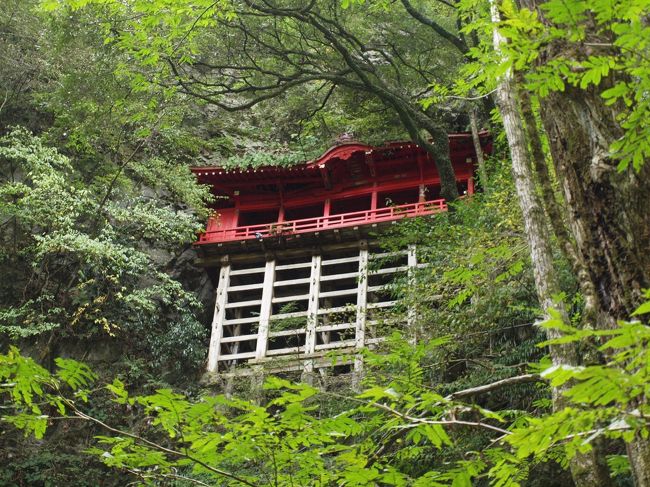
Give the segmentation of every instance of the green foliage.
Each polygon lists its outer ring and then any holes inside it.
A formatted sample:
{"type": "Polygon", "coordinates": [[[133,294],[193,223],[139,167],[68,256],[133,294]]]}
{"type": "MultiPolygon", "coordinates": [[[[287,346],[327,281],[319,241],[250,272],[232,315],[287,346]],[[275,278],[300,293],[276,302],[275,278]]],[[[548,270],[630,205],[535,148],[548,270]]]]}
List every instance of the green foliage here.
{"type": "Polygon", "coordinates": [[[86,402],[88,397],[88,392],[85,388],[92,384],[97,377],[86,365],[70,360],[58,358],[56,362],[58,368],[54,376],[31,359],[21,355],[18,349],[12,346],[6,355],[0,355],[0,378],[3,382],[0,386],[0,393],[4,399],[10,398],[9,402],[13,410],[11,415],[3,416],[3,420],[24,431],[25,435],[33,434],[38,439],[42,438],[47,428],[49,416],[43,412],[45,406],[50,406],[63,416],[67,410],[66,403],[67,399],[60,394],[61,388],[67,385],[74,393],[74,398],[86,402]]]}
{"type": "MultiPolygon", "coordinates": [[[[145,335],[165,315],[171,329],[177,321],[195,330],[188,344],[202,339],[202,333],[197,335],[193,312],[198,306],[196,299],[156,266],[147,251],[155,249],[171,249],[192,240],[199,226],[196,217],[184,211],[120,188],[116,192],[120,197],[119,203],[113,199],[105,200],[105,190],[95,192],[93,186],[84,185],[70,160],[23,129],[16,129],[0,139],[0,161],[5,180],[0,186],[0,215],[5,224],[0,231],[2,247],[0,263],[15,274],[13,279],[3,283],[3,297],[0,303],[0,331],[13,338],[30,336],[56,331],[70,335],[145,335]]],[[[204,197],[199,189],[184,190],[190,184],[180,185],[181,173],[176,172],[176,180],[168,170],[167,181],[177,181],[169,185],[175,193],[197,203],[204,197]]],[[[149,176],[165,167],[154,163],[145,172],[149,176]]],[[[153,188],[166,186],[159,180],[153,188]]],[[[198,361],[195,353],[192,361],[198,361]]]]}
{"type": "MultiPolygon", "coordinates": [[[[143,480],[174,479],[180,471],[184,477],[210,479],[225,485],[326,485],[330,483],[359,486],[382,485],[432,485],[447,486],[470,485],[480,477],[488,478],[493,486],[521,486],[533,466],[551,460],[566,466],[572,455],[589,450],[594,440],[600,436],[627,441],[650,434],[646,398],[649,391],[650,327],[639,322],[621,322],[617,328],[605,331],[568,330],[567,339],[578,342],[599,337],[608,337],[599,348],[611,358],[606,365],[548,368],[540,375],[552,385],[570,384],[565,393],[570,403],[563,409],[535,416],[523,411],[491,411],[477,402],[462,402],[426,383],[423,365],[434,350],[449,344],[449,337],[413,347],[396,335],[391,338],[392,354],[366,354],[369,367],[367,389],[355,396],[335,396],[346,403],[345,411],[334,416],[321,416],[315,400],[330,393],[270,376],[263,388],[272,395],[262,406],[243,399],[207,395],[193,400],[166,388],[147,395],[131,395],[119,379],[106,386],[121,407],[138,407],[156,432],[151,436],[112,428],[109,435],[101,435],[88,453],[98,456],[107,466],[131,471],[143,480]],[[440,456],[463,440],[459,428],[474,432],[486,442],[480,453],[467,453],[461,458],[415,466],[428,451],[440,456]]],[[[58,361],[59,369],[52,375],[13,349],[0,357],[0,377],[3,381],[1,392],[8,405],[3,420],[28,433],[43,436],[50,416],[42,413],[37,403],[54,405],[59,415],[73,414],[95,423],[63,389],[69,387],[75,398],[84,398],[94,377],[86,367],[71,360],[58,361]]],[[[608,462],[616,474],[623,474],[628,466],[616,455],[608,462]]],[[[568,328],[552,320],[544,326],[568,328]]]]}
{"type": "MultiPolygon", "coordinates": [[[[418,339],[450,335],[460,337],[429,359],[433,365],[429,370],[438,382],[461,388],[491,381],[517,373],[517,366],[538,359],[540,353],[534,343],[543,337],[532,325],[540,316],[525,236],[521,230],[521,215],[516,203],[508,163],[494,158],[489,160],[490,192],[478,194],[456,205],[455,212],[424,219],[405,219],[381,240],[390,251],[399,250],[411,243],[417,243],[418,262],[428,264],[412,275],[398,279],[389,286],[393,294],[404,303],[402,322],[408,318],[408,307],[416,308],[414,329],[404,329],[404,333],[418,339]]],[[[575,284],[569,276],[563,283],[568,296],[575,294],[575,284]]],[[[518,405],[520,398],[517,394],[509,394],[507,399],[518,405]]],[[[528,393],[533,401],[538,398],[533,390],[528,393]]],[[[559,268],[563,268],[563,262],[558,260],[559,268]]]]}
{"type": "Polygon", "coordinates": [[[648,100],[645,95],[650,84],[647,48],[650,43],[650,28],[642,18],[647,14],[647,4],[642,1],[627,0],[607,1],[578,1],[550,0],[542,3],[543,22],[536,12],[523,8],[519,9],[510,1],[499,2],[502,20],[496,27],[509,41],[498,54],[494,51],[491,36],[493,25],[486,10],[486,2],[462,2],[463,16],[472,20],[465,28],[465,33],[476,32],[484,42],[473,48],[471,54],[477,61],[464,67],[464,75],[456,86],[458,93],[466,93],[473,89],[486,93],[494,89],[496,81],[510,68],[524,74],[527,88],[542,98],[554,91],[565,91],[568,86],[586,91],[593,90],[605,99],[622,130],[622,136],[611,144],[609,149],[619,162],[618,169],[622,171],[631,166],[638,172],[650,153],[650,147],[647,142],[650,133],[648,100]],[[538,63],[541,53],[554,42],[567,47],[565,55],[538,63]]]}
{"type": "MultiPolygon", "coordinates": [[[[40,4],[56,17],[88,16],[101,26],[104,42],[118,53],[121,60],[113,76],[128,83],[136,93],[169,100],[180,92],[193,96],[198,104],[221,108],[219,117],[230,121],[225,138],[238,149],[223,162],[228,166],[256,167],[267,164],[275,156],[283,165],[297,162],[286,149],[301,154],[300,160],[310,159],[334,142],[343,133],[371,142],[416,135],[402,115],[405,108],[412,112],[409,123],[424,125],[419,103],[423,79],[444,80],[454,73],[461,53],[433,34],[429,27],[413,21],[406,11],[392,7],[386,2],[354,2],[354,8],[336,1],[311,6],[303,11],[290,2],[278,7],[226,1],[137,1],[128,3],[100,0],[46,0],[40,4]],[[333,46],[330,36],[311,21],[321,22],[339,32],[337,45],[333,46]],[[231,120],[227,112],[241,110],[246,112],[231,120]],[[401,110],[397,109],[397,98],[401,99],[401,110]]],[[[424,10],[455,36],[454,9],[425,6],[424,10]]],[[[449,106],[443,116],[433,123],[456,124],[458,106],[449,106]]]]}
{"type": "MultiPolygon", "coordinates": [[[[370,80],[361,84],[330,40],[299,19],[249,11],[250,4],[194,0],[43,0],[44,15],[32,12],[30,3],[10,2],[12,8],[0,13],[5,67],[2,73],[0,163],[0,343],[44,339],[43,357],[76,340],[86,348],[119,340],[123,372],[101,391],[88,390],[97,379],[87,366],[70,359],[55,359],[48,370],[10,348],[0,359],[0,389],[4,422],[40,439],[62,435],[71,417],[104,429],[87,451],[114,471],[129,471],[149,484],[196,481],[219,485],[469,485],[483,483],[506,486],[534,483],[536,469],[556,469],[601,436],[624,442],[647,437],[648,303],[638,309],[631,320],[603,333],[553,321],[547,325],[563,334],[553,344],[572,344],[606,358],[604,364],[550,368],[534,321],[540,317],[507,161],[490,160],[490,191],[457,205],[453,214],[403,222],[385,244],[391,250],[418,242],[419,262],[431,264],[386,287],[401,301],[389,323],[415,323],[366,356],[366,380],[363,393],[341,395],[270,377],[263,402],[175,390],[161,382],[170,370],[184,379],[203,361],[206,331],[197,317],[198,301],[167,273],[206,216],[207,191],[195,185],[186,165],[206,160],[230,167],[289,165],[314,157],[344,132],[374,143],[406,135],[400,119],[375,93],[399,94],[400,107],[423,106],[426,112],[447,111],[435,120],[463,128],[462,106],[450,99],[489,93],[508,68],[518,71],[539,98],[567,89],[598,92],[611,106],[624,132],[610,149],[624,168],[639,169],[648,156],[647,5],[632,1],[547,1],[543,11],[551,27],[543,26],[536,13],[502,1],[500,30],[512,41],[495,53],[487,2],[459,1],[462,34],[482,40],[469,50],[475,62],[467,64],[443,41],[390,2],[354,0],[318,3],[318,14],[337,27],[356,63],[370,80]],[[211,112],[207,105],[256,101],[246,90],[250,86],[270,87],[271,99],[262,99],[245,116],[211,112]],[[529,365],[547,384],[529,382],[456,397],[454,393],[519,375],[529,365]],[[574,47],[574,55],[537,66],[541,51],[558,39],[574,47]],[[564,387],[568,404],[564,410],[550,412],[549,385],[564,387]],[[196,81],[204,100],[188,99],[176,81],[196,81]],[[38,138],[24,129],[4,130],[16,120],[37,130],[38,138]],[[239,71],[207,69],[224,63],[239,65],[239,71]],[[596,24],[599,38],[586,38],[585,31],[596,24]],[[224,93],[201,89],[228,86],[224,93]]],[[[59,438],[23,461],[23,483],[71,483],[63,477],[44,478],[59,438]]],[[[454,33],[456,10],[428,2],[412,3],[454,33]]],[[[557,259],[577,318],[583,305],[567,266],[557,259]]],[[[0,482],[16,483],[19,467],[5,454],[0,482]]],[[[630,465],[618,454],[608,460],[612,474],[627,477],[630,465]]],[[[303,323],[290,319],[276,325],[291,329],[303,323]]],[[[66,455],[78,475],[84,469],[66,455]]]]}

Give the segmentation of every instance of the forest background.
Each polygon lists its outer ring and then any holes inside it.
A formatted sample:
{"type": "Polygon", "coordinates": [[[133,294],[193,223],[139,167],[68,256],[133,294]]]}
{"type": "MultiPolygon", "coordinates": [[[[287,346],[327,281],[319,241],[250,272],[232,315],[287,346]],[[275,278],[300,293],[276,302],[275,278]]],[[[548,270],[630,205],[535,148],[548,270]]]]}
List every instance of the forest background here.
{"type": "Polygon", "coordinates": [[[650,43],[647,1],[368,1],[46,0],[42,2],[6,0],[0,13],[0,276],[0,392],[3,398],[0,481],[4,485],[121,485],[134,481],[156,485],[540,485],[650,485],[650,448],[648,440],[650,237],[648,106],[650,43]],[[368,367],[362,393],[351,392],[344,378],[322,390],[299,382],[297,377],[268,378],[263,390],[241,386],[226,396],[200,382],[205,357],[212,286],[194,265],[190,244],[207,216],[211,195],[194,181],[187,167],[198,162],[238,166],[298,163],[319,154],[344,134],[371,143],[407,138],[420,144],[435,158],[446,199],[456,202],[450,214],[406,222],[383,238],[387,249],[415,243],[429,268],[392,286],[401,310],[418,309],[416,328],[395,330],[384,349],[365,354],[368,367]],[[496,139],[496,153],[478,168],[481,193],[459,202],[447,150],[446,133],[488,127],[496,139]]]}

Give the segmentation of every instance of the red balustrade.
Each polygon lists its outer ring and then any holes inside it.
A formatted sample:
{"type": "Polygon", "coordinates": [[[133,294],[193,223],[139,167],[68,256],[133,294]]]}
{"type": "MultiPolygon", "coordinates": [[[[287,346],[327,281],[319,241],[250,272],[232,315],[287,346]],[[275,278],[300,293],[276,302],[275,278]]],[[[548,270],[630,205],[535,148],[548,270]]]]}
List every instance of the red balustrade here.
{"type": "Polygon", "coordinates": [[[423,216],[446,211],[448,206],[443,198],[430,201],[393,206],[383,208],[304,219],[272,223],[211,230],[201,234],[197,243],[202,244],[265,238],[304,233],[396,220],[407,217],[423,216]]]}

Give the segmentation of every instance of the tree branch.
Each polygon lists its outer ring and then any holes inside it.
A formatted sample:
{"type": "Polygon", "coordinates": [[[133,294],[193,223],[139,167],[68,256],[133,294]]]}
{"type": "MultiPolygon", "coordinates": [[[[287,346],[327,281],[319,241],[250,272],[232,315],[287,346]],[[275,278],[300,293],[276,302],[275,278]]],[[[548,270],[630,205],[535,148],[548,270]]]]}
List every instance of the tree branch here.
{"type": "Polygon", "coordinates": [[[489,392],[508,386],[527,383],[538,382],[543,380],[539,374],[527,374],[508,378],[487,384],[454,392],[444,398],[448,400],[455,400],[482,394],[489,392]]]}
{"type": "MultiPolygon", "coordinates": [[[[469,48],[463,40],[445,29],[437,23],[423,14],[413,7],[409,0],[401,0],[402,4],[410,15],[421,23],[430,27],[439,35],[456,47],[462,54],[467,54],[469,48]]],[[[452,6],[454,5],[446,4],[448,5],[452,6]]]]}
{"type": "Polygon", "coordinates": [[[216,468],[194,457],[182,452],[165,447],[135,434],[112,427],[100,420],[84,413],[77,408],[72,401],[66,400],[67,405],[71,408],[75,415],[82,419],[92,422],[113,433],[131,438],[161,452],[187,459],[205,468],[211,472],[216,474],[239,482],[250,487],[257,487],[257,485],[229,472],[216,468]]]}

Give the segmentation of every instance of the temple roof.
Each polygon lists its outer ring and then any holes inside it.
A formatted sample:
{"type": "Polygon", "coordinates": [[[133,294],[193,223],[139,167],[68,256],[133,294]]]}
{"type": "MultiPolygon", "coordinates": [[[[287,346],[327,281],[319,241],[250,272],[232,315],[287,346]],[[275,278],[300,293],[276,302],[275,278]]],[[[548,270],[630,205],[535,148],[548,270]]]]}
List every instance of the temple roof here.
{"type": "MultiPolygon", "coordinates": [[[[403,156],[417,152],[424,154],[424,150],[412,142],[408,141],[397,141],[395,142],[388,142],[380,146],[373,146],[358,142],[349,142],[331,147],[318,158],[291,166],[265,166],[254,168],[226,168],[218,165],[212,166],[192,167],[191,170],[204,182],[209,182],[217,179],[222,182],[228,181],[232,182],[281,177],[286,180],[319,173],[323,169],[346,161],[358,154],[363,154],[374,157],[379,160],[403,156]]],[[[449,135],[449,145],[451,154],[460,157],[465,157],[465,153],[471,156],[474,152],[471,133],[456,133],[449,135]]],[[[490,133],[486,131],[480,133],[482,144],[489,144],[490,133]]]]}

